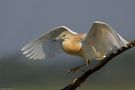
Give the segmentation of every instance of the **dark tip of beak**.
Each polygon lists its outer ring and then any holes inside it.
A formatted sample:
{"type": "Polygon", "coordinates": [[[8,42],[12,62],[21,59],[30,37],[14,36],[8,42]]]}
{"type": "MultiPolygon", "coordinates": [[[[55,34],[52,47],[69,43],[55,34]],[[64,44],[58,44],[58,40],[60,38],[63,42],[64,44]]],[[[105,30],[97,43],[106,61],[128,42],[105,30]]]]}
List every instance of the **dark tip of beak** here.
{"type": "Polygon", "coordinates": [[[54,42],[57,40],[55,39],[53,40],[51,41],[54,42]]]}

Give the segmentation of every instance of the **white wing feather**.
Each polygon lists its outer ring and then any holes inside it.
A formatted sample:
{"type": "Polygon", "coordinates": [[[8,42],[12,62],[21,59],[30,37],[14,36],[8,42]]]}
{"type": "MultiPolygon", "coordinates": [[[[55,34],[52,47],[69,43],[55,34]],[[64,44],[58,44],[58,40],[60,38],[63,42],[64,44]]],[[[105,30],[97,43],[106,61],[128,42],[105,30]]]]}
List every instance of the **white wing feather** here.
{"type": "MultiPolygon", "coordinates": [[[[95,21],[92,26],[91,30],[88,33],[85,40],[84,40],[83,44],[84,56],[85,60],[90,60],[96,59],[97,60],[101,60],[109,53],[116,50],[117,49],[123,46],[125,46],[129,43],[123,38],[107,24],[103,22],[97,21],[95,21]]],[[[87,62],[89,61],[85,61],[87,62]]]]}
{"type": "Polygon", "coordinates": [[[76,34],[76,32],[72,31],[68,28],[65,26],[60,26],[58,27],[57,27],[46,33],[45,33],[38,38],[30,42],[24,46],[21,50],[22,52],[23,50],[23,54],[27,56],[25,57],[29,57],[31,59],[43,59],[56,56],[58,54],[62,53],[63,51],[62,46],[62,42],[58,40],[54,42],[51,42],[58,37],[63,31],[68,31],[72,33],[76,34]]]}

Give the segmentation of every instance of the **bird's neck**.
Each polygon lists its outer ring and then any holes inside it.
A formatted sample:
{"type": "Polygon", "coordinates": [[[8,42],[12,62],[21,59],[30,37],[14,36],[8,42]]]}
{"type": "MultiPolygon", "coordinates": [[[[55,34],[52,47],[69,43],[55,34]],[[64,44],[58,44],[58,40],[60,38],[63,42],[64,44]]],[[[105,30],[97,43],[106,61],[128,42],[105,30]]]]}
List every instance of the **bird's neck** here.
{"type": "Polygon", "coordinates": [[[80,55],[81,51],[82,43],[78,41],[76,41],[73,39],[71,40],[67,40],[63,41],[62,45],[65,52],[72,55],[80,55]]]}
{"type": "Polygon", "coordinates": [[[75,42],[80,42],[84,40],[86,36],[86,34],[82,33],[78,34],[76,34],[72,37],[71,38],[72,41],[75,42]]]}

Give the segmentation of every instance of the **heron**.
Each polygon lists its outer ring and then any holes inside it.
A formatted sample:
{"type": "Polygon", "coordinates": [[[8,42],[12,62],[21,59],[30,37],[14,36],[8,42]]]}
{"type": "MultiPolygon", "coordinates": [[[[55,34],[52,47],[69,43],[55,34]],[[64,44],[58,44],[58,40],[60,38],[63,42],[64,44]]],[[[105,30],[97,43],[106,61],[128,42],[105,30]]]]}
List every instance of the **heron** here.
{"type": "Polygon", "coordinates": [[[31,41],[23,47],[22,47],[21,51],[22,51],[24,55],[30,59],[35,59],[39,60],[46,59],[48,58],[57,56],[58,54],[65,53],[76,56],[80,57],[84,60],[84,64],[81,65],[69,70],[69,72],[72,72],[77,70],[83,66],[88,66],[92,60],[103,60],[108,54],[109,53],[114,51],[128,44],[128,41],[127,41],[121,36],[108,24],[104,22],[100,21],[96,21],[92,24],[91,28],[88,33],[78,33],[74,31],[65,26],[60,26],[56,27],[49,31],[45,33],[44,33],[39,37],[31,41]]]}

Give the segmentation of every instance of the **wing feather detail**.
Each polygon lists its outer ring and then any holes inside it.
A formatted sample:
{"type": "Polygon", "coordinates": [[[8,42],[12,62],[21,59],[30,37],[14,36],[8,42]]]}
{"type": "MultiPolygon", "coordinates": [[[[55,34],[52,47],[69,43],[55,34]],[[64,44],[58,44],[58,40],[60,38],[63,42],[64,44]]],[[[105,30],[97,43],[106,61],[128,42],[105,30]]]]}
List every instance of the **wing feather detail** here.
{"type": "Polygon", "coordinates": [[[54,27],[51,31],[47,31],[49,32],[43,34],[38,38],[30,42],[24,46],[21,50],[22,51],[24,55],[30,59],[43,59],[53,57],[63,52],[62,43],[62,41],[58,40],[55,42],[51,42],[58,37],[62,32],[67,31],[68,31],[75,34],[77,33],[71,30],[65,26],[60,26],[55,28],[54,27]]]}
{"type": "Polygon", "coordinates": [[[107,54],[112,52],[119,48],[123,47],[121,46],[126,46],[128,43],[128,41],[127,41],[114,30],[113,31],[112,27],[105,23],[103,22],[98,21],[94,22],[92,26],[90,31],[88,33],[83,43],[83,54],[85,55],[83,55],[86,60],[91,60],[95,59],[97,60],[101,60],[105,57],[106,57],[107,54]]]}

